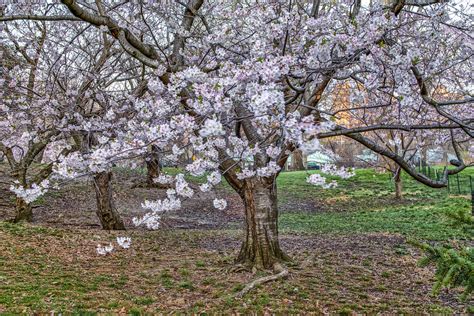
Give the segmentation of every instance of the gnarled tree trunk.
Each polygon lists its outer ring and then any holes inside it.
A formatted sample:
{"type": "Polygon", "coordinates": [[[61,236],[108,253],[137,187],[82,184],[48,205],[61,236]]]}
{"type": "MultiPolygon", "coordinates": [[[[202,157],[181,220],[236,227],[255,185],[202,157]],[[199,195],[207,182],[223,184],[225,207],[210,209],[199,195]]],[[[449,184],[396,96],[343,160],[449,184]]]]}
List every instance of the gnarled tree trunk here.
{"type": "Polygon", "coordinates": [[[256,178],[248,178],[245,182],[240,194],[245,206],[245,238],[238,256],[237,262],[254,266],[261,269],[268,269],[273,267],[274,263],[289,259],[280,248],[278,236],[278,215],[276,185],[275,181],[256,178]]]}
{"type": "Polygon", "coordinates": [[[113,194],[111,182],[112,176],[112,172],[101,172],[94,175],[94,186],[96,194],[97,208],[96,212],[98,216],[101,223],[103,229],[112,230],[124,230],[125,228],[124,224],[116,210],[113,199],[113,194]]]}
{"type": "Polygon", "coordinates": [[[32,207],[30,203],[28,203],[18,196],[16,199],[15,208],[15,217],[13,221],[16,223],[23,221],[30,222],[32,221],[32,207]]]}
{"type": "Polygon", "coordinates": [[[397,168],[397,170],[395,173],[394,179],[395,187],[395,198],[398,199],[402,199],[402,191],[403,187],[401,175],[401,168],[397,168]]]}
{"type": "Polygon", "coordinates": [[[155,145],[151,145],[151,149],[146,158],[147,172],[147,184],[149,187],[153,187],[157,185],[154,181],[154,179],[158,177],[160,173],[161,169],[160,167],[159,156],[158,147],[155,145]]]}

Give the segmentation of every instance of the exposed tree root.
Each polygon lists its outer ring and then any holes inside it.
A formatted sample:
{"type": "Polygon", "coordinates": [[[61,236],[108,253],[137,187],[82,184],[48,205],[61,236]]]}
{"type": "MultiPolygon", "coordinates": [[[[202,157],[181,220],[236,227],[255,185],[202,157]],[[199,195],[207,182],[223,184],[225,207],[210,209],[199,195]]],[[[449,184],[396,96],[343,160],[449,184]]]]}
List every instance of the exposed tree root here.
{"type": "Polygon", "coordinates": [[[255,287],[262,284],[284,278],[286,278],[289,274],[288,270],[286,269],[281,265],[277,263],[272,267],[275,273],[275,274],[268,276],[262,277],[251,282],[246,285],[236,296],[237,298],[241,298],[255,287]]]}
{"type": "Polygon", "coordinates": [[[249,267],[242,264],[237,264],[237,265],[230,267],[232,268],[227,269],[227,273],[237,273],[245,271],[251,271],[251,269],[249,267]]]}

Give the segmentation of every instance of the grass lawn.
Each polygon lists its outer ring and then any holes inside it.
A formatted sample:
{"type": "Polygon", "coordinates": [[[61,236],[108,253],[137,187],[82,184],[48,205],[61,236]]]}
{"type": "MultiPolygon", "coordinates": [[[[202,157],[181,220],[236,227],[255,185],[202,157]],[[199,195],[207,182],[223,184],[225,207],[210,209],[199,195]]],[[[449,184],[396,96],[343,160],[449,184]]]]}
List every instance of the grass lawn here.
{"type": "MultiPolygon", "coordinates": [[[[354,178],[339,181],[337,189],[325,190],[305,183],[307,172],[284,172],[278,179],[281,239],[283,247],[295,261],[288,263],[290,274],[288,279],[260,286],[241,299],[234,298],[246,283],[267,272],[230,272],[243,234],[235,223],[220,229],[178,229],[170,227],[155,231],[131,229],[126,232],[110,232],[73,226],[51,226],[46,222],[38,222],[33,225],[16,225],[0,221],[0,314],[38,313],[113,314],[137,314],[163,312],[198,313],[301,313],[349,315],[355,314],[468,314],[474,311],[472,298],[464,303],[457,300],[459,290],[444,291],[438,298],[430,295],[434,267],[418,267],[419,251],[407,243],[407,239],[420,239],[432,242],[448,242],[454,245],[472,243],[472,236],[465,230],[452,224],[446,213],[454,211],[471,212],[471,201],[468,195],[448,195],[446,189],[432,189],[419,184],[404,175],[404,200],[398,201],[393,198],[394,190],[387,174],[379,174],[369,170],[359,170],[354,178]],[[132,246],[129,250],[119,249],[106,257],[98,256],[95,250],[97,244],[106,244],[123,235],[132,237],[132,246]]],[[[63,208],[78,208],[79,203],[61,191],[44,197],[42,209],[47,213],[51,201],[61,200],[63,208]]],[[[463,171],[463,176],[474,175],[474,169],[463,171]]],[[[130,188],[124,187],[122,191],[117,188],[119,197],[130,188]]],[[[222,192],[232,193],[224,186],[222,192]]],[[[199,209],[192,214],[199,217],[199,209]]]]}
{"type": "MultiPolygon", "coordinates": [[[[404,197],[402,201],[394,199],[394,189],[388,174],[380,174],[370,170],[357,170],[356,176],[350,179],[338,180],[339,186],[335,189],[323,189],[304,183],[307,172],[298,172],[284,173],[279,177],[280,199],[286,202],[300,200],[320,202],[323,212],[284,212],[280,217],[280,226],[284,232],[327,233],[345,234],[374,232],[397,233],[412,238],[432,240],[465,239],[472,237],[460,227],[454,224],[445,213],[460,211],[470,212],[471,208],[470,195],[448,195],[447,190],[430,188],[415,181],[407,175],[403,176],[404,188],[404,197]]],[[[474,177],[474,167],[462,172],[461,177],[466,178],[470,175],[474,177]]]]}

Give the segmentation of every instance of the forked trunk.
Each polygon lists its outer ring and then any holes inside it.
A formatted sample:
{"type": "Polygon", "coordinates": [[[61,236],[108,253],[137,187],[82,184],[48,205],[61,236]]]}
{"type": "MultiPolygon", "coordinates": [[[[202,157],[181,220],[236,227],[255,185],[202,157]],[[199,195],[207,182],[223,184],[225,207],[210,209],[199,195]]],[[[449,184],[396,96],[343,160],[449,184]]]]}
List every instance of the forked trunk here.
{"type": "Polygon", "coordinates": [[[394,180],[395,186],[395,198],[398,199],[402,199],[402,191],[403,187],[401,175],[401,169],[399,168],[395,174],[394,180]]]}
{"type": "Polygon", "coordinates": [[[244,186],[240,194],[245,206],[245,239],[242,245],[237,261],[240,263],[252,265],[259,269],[269,269],[273,267],[274,263],[289,259],[280,248],[278,236],[278,213],[277,204],[276,183],[255,178],[256,179],[246,179],[244,186]]]}
{"type": "Polygon", "coordinates": [[[101,223],[103,229],[112,230],[124,230],[125,228],[124,224],[116,210],[114,204],[113,198],[113,194],[111,182],[112,176],[112,172],[103,172],[95,174],[94,179],[94,186],[96,194],[97,208],[96,212],[98,216],[101,223]]]}
{"type": "Polygon", "coordinates": [[[18,196],[16,199],[15,210],[15,216],[14,221],[15,223],[23,221],[30,222],[32,221],[32,208],[30,203],[28,203],[18,196]]]}
{"type": "Polygon", "coordinates": [[[160,168],[159,155],[158,148],[156,145],[152,145],[151,150],[148,154],[146,159],[147,171],[147,186],[152,187],[156,186],[154,179],[158,177],[160,173],[160,168]]]}

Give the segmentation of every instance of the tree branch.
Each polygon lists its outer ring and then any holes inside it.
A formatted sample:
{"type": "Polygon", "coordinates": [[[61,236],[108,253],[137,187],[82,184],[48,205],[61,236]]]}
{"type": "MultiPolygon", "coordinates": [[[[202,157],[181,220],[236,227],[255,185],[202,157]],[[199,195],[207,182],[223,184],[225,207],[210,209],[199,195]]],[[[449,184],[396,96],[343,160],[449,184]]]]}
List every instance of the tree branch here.
{"type": "Polygon", "coordinates": [[[34,15],[16,15],[12,16],[4,16],[0,17],[0,21],[2,22],[20,20],[26,20],[45,21],[82,21],[81,19],[73,16],[65,15],[48,16],[34,15]]]}
{"type": "Polygon", "coordinates": [[[138,59],[145,64],[156,69],[160,63],[158,54],[152,46],[144,43],[140,40],[131,32],[127,28],[123,28],[118,25],[118,23],[108,16],[100,16],[85,10],[74,0],[61,0],[62,3],[65,4],[73,15],[82,20],[98,27],[102,26],[106,26],[112,36],[119,40],[120,43],[125,50],[134,57],[138,59]]]}
{"type": "Polygon", "coordinates": [[[347,135],[349,134],[365,132],[379,130],[400,130],[407,131],[420,130],[443,129],[461,129],[462,127],[458,125],[443,125],[439,124],[433,125],[385,125],[379,124],[381,125],[376,125],[364,127],[349,128],[339,129],[329,132],[322,133],[318,134],[318,138],[325,138],[337,136],[347,135]]]}
{"type": "Polygon", "coordinates": [[[442,179],[440,180],[434,180],[419,172],[407,161],[402,157],[391,151],[377,144],[371,140],[365,137],[358,133],[344,135],[360,143],[375,152],[392,160],[396,163],[416,180],[428,186],[435,188],[442,188],[447,186],[448,176],[449,175],[458,173],[463,170],[468,166],[462,163],[461,165],[454,169],[449,169],[445,168],[442,179]]]}

